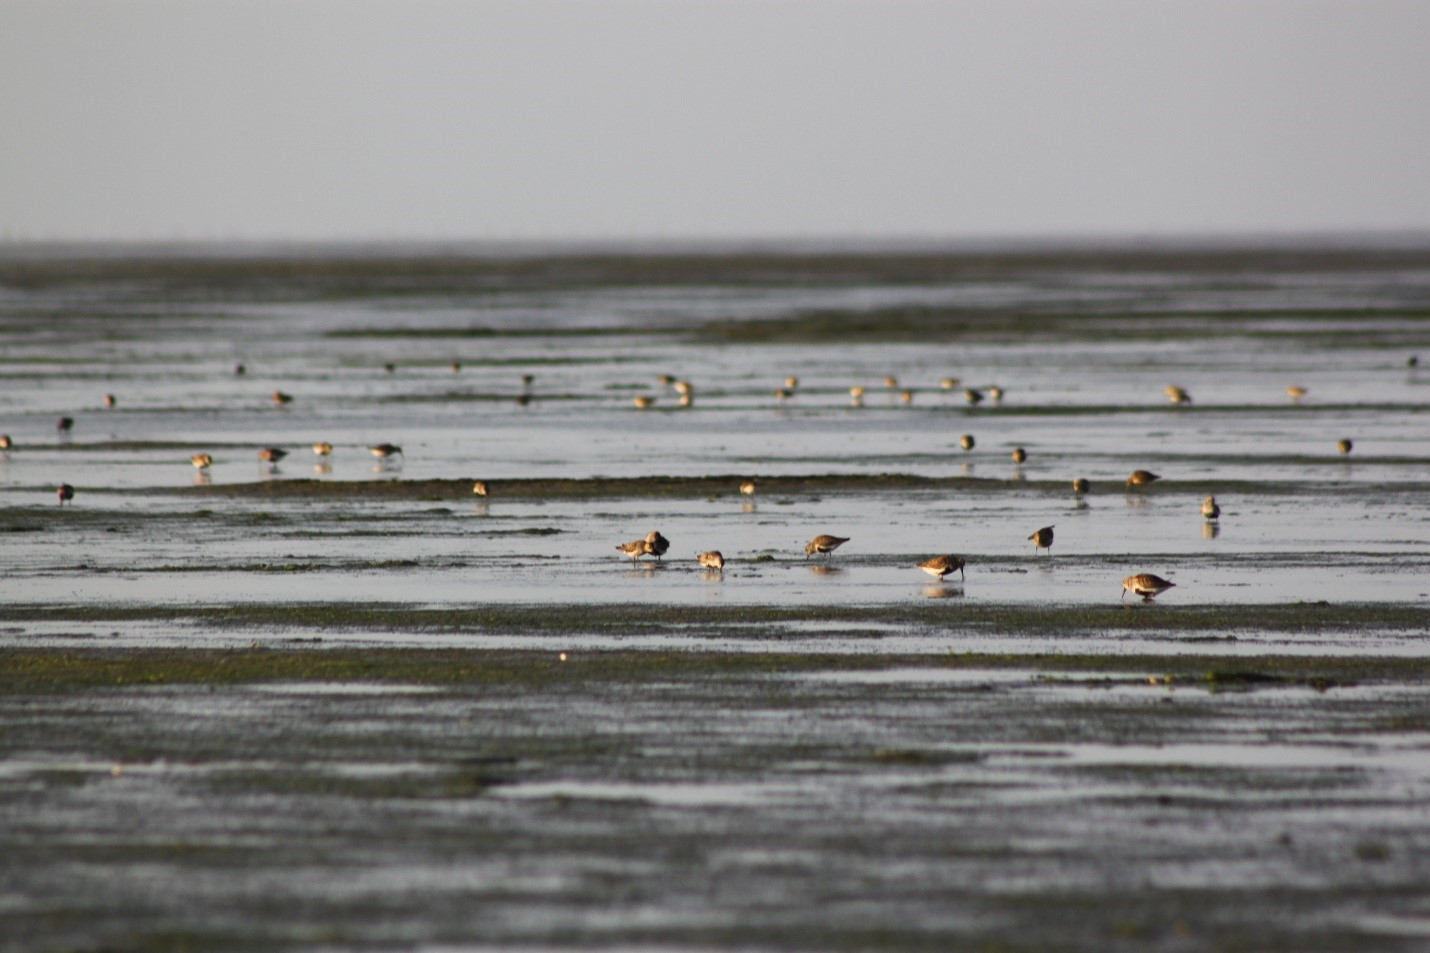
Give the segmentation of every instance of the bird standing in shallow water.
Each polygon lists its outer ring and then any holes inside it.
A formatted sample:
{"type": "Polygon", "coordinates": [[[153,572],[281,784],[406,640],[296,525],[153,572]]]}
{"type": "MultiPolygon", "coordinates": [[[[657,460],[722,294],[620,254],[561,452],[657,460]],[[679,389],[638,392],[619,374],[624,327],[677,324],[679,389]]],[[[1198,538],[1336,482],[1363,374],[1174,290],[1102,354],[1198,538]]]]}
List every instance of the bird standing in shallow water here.
{"type": "Polygon", "coordinates": [[[208,469],[214,463],[211,454],[205,453],[201,453],[191,456],[190,461],[192,466],[197,469],[204,470],[208,469]]]}
{"type": "Polygon", "coordinates": [[[1133,472],[1126,480],[1126,484],[1129,489],[1135,486],[1144,486],[1161,479],[1160,475],[1144,470],[1140,469],[1133,472]]]}
{"type": "Polygon", "coordinates": [[[754,479],[743,481],[739,488],[740,493],[745,496],[752,497],[757,493],[757,485],[754,479]]]}
{"type": "Polygon", "coordinates": [[[63,416],[58,419],[56,426],[58,431],[64,433],[68,433],[73,429],[74,423],[74,419],[67,416],[63,416]]]}
{"type": "Polygon", "coordinates": [[[473,494],[482,497],[488,496],[489,492],[489,487],[486,481],[479,480],[474,482],[473,487],[473,494]]]}
{"type": "Polygon", "coordinates": [[[57,489],[57,495],[59,503],[62,507],[67,502],[72,501],[76,492],[73,487],[67,483],[63,483],[57,489]]]}
{"type": "Polygon", "coordinates": [[[1201,506],[1201,513],[1206,520],[1214,520],[1218,519],[1221,511],[1213,495],[1208,495],[1203,502],[1201,506]]]}
{"type": "Polygon", "coordinates": [[[1076,478],[1072,483],[1073,493],[1080,498],[1090,492],[1090,482],[1084,478],[1076,478]]]}
{"type": "Polygon", "coordinates": [[[312,450],[315,455],[322,457],[326,457],[331,455],[333,451],[333,447],[331,443],[323,442],[319,442],[312,445],[312,450]]]}
{"type": "Polygon", "coordinates": [[[1343,438],[1337,442],[1337,449],[1340,454],[1345,455],[1349,455],[1353,448],[1353,442],[1347,438],[1343,438]]]}
{"type": "Polygon", "coordinates": [[[643,538],[616,546],[616,549],[631,557],[633,561],[637,560],[644,555],[654,555],[654,552],[649,541],[643,538]]]}
{"type": "Polygon", "coordinates": [[[1037,530],[1028,537],[1028,539],[1035,542],[1035,555],[1039,548],[1047,549],[1050,554],[1050,548],[1054,538],[1054,526],[1051,525],[1037,530]]]}
{"type": "Polygon", "coordinates": [[[1294,402],[1298,401],[1308,393],[1308,389],[1302,386],[1296,385],[1286,387],[1285,391],[1288,397],[1294,402]]]}
{"type": "Polygon", "coordinates": [[[817,536],[806,545],[805,550],[806,560],[809,556],[817,553],[827,555],[831,553],[850,539],[823,534],[817,536]]]}
{"type": "Polygon", "coordinates": [[[708,551],[698,555],[698,561],[701,566],[708,569],[722,570],[725,562],[722,554],[718,551],[708,551]]]}
{"type": "Polygon", "coordinates": [[[270,395],[272,402],[276,405],[285,405],[293,401],[293,396],[279,390],[275,390],[270,395]]]}
{"type": "Polygon", "coordinates": [[[1017,447],[1012,451],[1011,458],[1015,464],[1020,465],[1026,461],[1027,455],[1025,449],[1021,447],[1017,447]]]}
{"type": "Polygon", "coordinates": [[[931,575],[941,579],[955,571],[959,571],[961,580],[965,578],[964,574],[965,560],[957,555],[941,555],[917,564],[918,568],[931,575]]]}
{"type": "Polygon", "coordinates": [[[288,455],[288,451],[278,448],[271,447],[262,449],[258,452],[259,459],[271,465],[275,465],[288,455]]]}
{"type": "Polygon", "coordinates": [[[370,453],[374,456],[380,459],[387,459],[391,457],[403,455],[402,447],[388,443],[368,447],[370,453]]]}
{"type": "Polygon", "coordinates": [[[1173,385],[1169,385],[1164,388],[1164,393],[1170,402],[1175,405],[1178,405],[1191,403],[1191,398],[1188,392],[1181,387],[1173,385]]]}
{"type": "Polygon", "coordinates": [[[959,444],[962,449],[966,452],[971,451],[974,447],[976,443],[974,436],[970,434],[965,434],[960,437],[959,444]]]}
{"type": "Polygon", "coordinates": [[[667,552],[670,546],[670,541],[666,538],[658,531],[651,531],[645,538],[645,542],[649,543],[650,552],[656,556],[658,560],[667,552]]]}
{"type": "Polygon", "coordinates": [[[1176,584],[1150,573],[1143,573],[1130,576],[1123,580],[1121,598],[1125,598],[1126,591],[1130,591],[1142,597],[1144,602],[1150,602],[1156,596],[1170,588],[1176,584]]]}

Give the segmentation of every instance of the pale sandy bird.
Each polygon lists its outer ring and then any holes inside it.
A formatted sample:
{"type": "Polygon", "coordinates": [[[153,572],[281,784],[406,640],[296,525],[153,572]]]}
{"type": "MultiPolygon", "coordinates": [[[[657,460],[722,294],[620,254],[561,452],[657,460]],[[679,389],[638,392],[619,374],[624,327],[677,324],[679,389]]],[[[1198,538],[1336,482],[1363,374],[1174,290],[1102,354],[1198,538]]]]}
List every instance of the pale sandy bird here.
{"type": "Polygon", "coordinates": [[[859,385],[849,387],[849,395],[855,400],[862,400],[866,393],[866,388],[859,385]]]}
{"type": "Polygon", "coordinates": [[[114,394],[110,393],[104,394],[103,402],[105,407],[112,408],[117,405],[117,399],[114,394]]]}
{"type": "Polygon", "coordinates": [[[1292,401],[1298,401],[1308,393],[1308,389],[1303,386],[1295,385],[1286,387],[1285,392],[1292,401]]]}
{"type": "Polygon", "coordinates": [[[972,388],[968,388],[964,390],[964,397],[967,403],[971,405],[976,405],[984,400],[984,393],[972,388]]]}
{"type": "Polygon", "coordinates": [[[1201,514],[1208,520],[1214,520],[1218,519],[1221,511],[1219,506],[1216,502],[1214,495],[1208,495],[1204,500],[1201,506],[1201,514]]]}
{"type": "Polygon", "coordinates": [[[657,381],[664,387],[668,387],[674,384],[676,379],[673,375],[667,374],[660,374],[657,381]]]}
{"type": "Polygon", "coordinates": [[[1025,449],[1021,447],[1016,447],[1011,454],[1011,458],[1015,464],[1020,465],[1026,461],[1027,457],[1025,449]]]}
{"type": "Polygon", "coordinates": [[[57,495],[59,503],[62,507],[66,502],[72,501],[76,492],[73,487],[67,483],[63,483],[57,489],[57,495]]]}
{"type": "Polygon", "coordinates": [[[1170,588],[1174,588],[1175,584],[1156,575],[1148,573],[1142,573],[1126,577],[1122,583],[1122,594],[1119,598],[1125,598],[1126,591],[1131,591],[1136,595],[1142,596],[1144,602],[1149,602],[1156,596],[1170,588]]]}
{"type": "Polygon", "coordinates": [[[723,555],[718,551],[707,551],[709,552],[700,553],[697,558],[701,566],[709,569],[722,570],[725,563],[723,555]]]}
{"type": "Polygon", "coordinates": [[[1130,474],[1125,483],[1129,488],[1135,486],[1143,486],[1161,479],[1160,475],[1151,472],[1146,470],[1139,469],[1130,474]]]}
{"type": "Polygon", "coordinates": [[[786,401],[792,397],[794,392],[787,388],[778,388],[773,391],[773,395],[780,401],[782,402],[786,401]]]}
{"type": "Polygon", "coordinates": [[[687,397],[693,397],[693,384],[689,381],[684,379],[674,381],[673,386],[675,391],[682,396],[687,397]]]}
{"type": "Polygon", "coordinates": [[[459,361],[452,361],[450,365],[450,369],[452,373],[460,373],[462,365],[459,361]]]}
{"type": "Polygon", "coordinates": [[[739,486],[739,490],[742,495],[752,497],[757,493],[757,485],[754,479],[743,481],[739,486]]]}
{"type": "Polygon", "coordinates": [[[1351,453],[1353,448],[1353,442],[1348,438],[1343,438],[1337,442],[1337,449],[1340,454],[1347,455],[1351,453]]]}
{"type": "Polygon", "coordinates": [[[785,387],[791,390],[797,389],[799,385],[799,378],[794,375],[788,375],[785,380],[785,387]]]}
{"type": "Polygon", "coordinates": [[[997,385],[993,385],[988,388],[987,393],[990,399],[996,402],[1001,401],[1004,395],[1004,389],[997,385]]]}
{"type": "Polygon", "coordinates": [[[1076,478],[1072,484],[1073,491],[1076,496],[1080,497],[1090,492],[1090,482],[1085,478],[1076,478]]]}
{"type": "Polygon", "coordinates": [[[940,387],[945,390],[950,390],[959,387],[961,383],[960,379],[955,377],[946,377],[940,380],[940,387]]]}
{"type": "Polygon", "coordinates": [[[898,386],[898,380],[896,376],[890,375],[883,379],[884,386],[889,389],[896,389],[898,386]]]}
{"type": "Polygon", "coordinates": [[[941,579],[949,575],[954,571],[960,572],[961,579],[967,578],[964,575],[965,559],[955,555],[940,555],[917,564],[918,568],[930,575],[941,579]]]}
{"type": "Polygon", "coordinates": [[[806,558],[814,554],[830,554],[849,539],[824,534],[820,534],[813,539],[805,547],[806,558]]]}
{"type": "Polygon", "coordinates": [[[1169,402],[1175,405],[1187,404],[1191,402],[1191,398],[1188,392],[1180,386],[1169,385],[1164,388],[1164,392],[1169,402]]]}
{"type": "Polygon", "coordinates": [[[965,434],[960,437],[959,444],[964,451],[970,451],[975,447],[976,443],[974,436],[970,434],[965,434]]]}
{"type": "Polygon", "coordinates": [[[288,455],[288,451],[278,448],[271,447],[258,450],[258,456],[261,461],[271,464],[276,464],[288,455]]]}
{"type": "Polygon", "coordinates": [[[638,395],[632,398],[632,402],[635,408],[642,410],[648,409],[655,403],[654,398],[647,395],[638,395]]]}
{"type": "Polygon", "coordinates": [[[914,391],[906,389],[901,392],[900,399],[903,404],[911,404],[914,399],[914,391]]]}
{"type": "Polygon", "coordinates": [[[7,451],[13,448],[14,444],[13,440],[9,434],[0,434],[0,450],[5,450],[7,451]]]}
{"type": "Polygon", "coordinates": [[[633,561],[637,560],[646,555],[654,555],[654,552],[649,541],[645,539],[638,539],[630,542],[618,545],[616,549],[631,557],[633,561]]]}
{"type": "Polygon", "coordinates": [[[193,467],[200,470],[205,470],[212,466],[213,462],[213,457],[208,453],[201,453],[191,456],[190,461],[193,467]]]}
{"type": "Polygon", "coordinates": [[[1051,525],[1037,530],[1027,538],[1035,543],[1035,554],[1039,548],[1047,549],[1050,553],[1050,548],[1053,542],[1054,536],[1054,526],[1051,525]]]}
{"type": "Polygon", "coordinates": [[[693,395],[690,393],[682,393],[678,396],[677,403],[679,407],[686,408],[693,406],[693,395]]]}
{"type": "Polygon", "coordinates": [[[670,546],[670,541],[657,531],[652,531],[645,536],[645,541],[649,544],[651,552],[659,559],[667,552],[670,546]]]}
{"type": "Polygon", "coordinates": [[[474,482],[472,491],[474,495],[485,497],[489,496],[489,487],[486,481],[479,480],[474,482]]]}
{"type": "Polygon", "coordinates": [[[369,452],[375,457],[382,459],[386,459],[396,456],[404,455],[400,446],[389,443],[383,443],[381,444],[368,447],[369,452]]]}
{"type": "Polygon", "coordinates": [[[290,395],[280,390],[274,390],[269,397],[275,405],[285,405],[292,402],[294,398],[290,395]]]}
{"type": "Polygon", "coordinates": [[[319,457],[325,457],[330,456],[333,452],[333,447],[331,443],[325,442],[318,442],[311,445],[312,452],[319,457]]]}
{"type": "Polygon", "coordinates": [[[74,419],[67,416],[63,416],[58,419],[56,426],[57,430],[63,433],[66,433],[72,430],[74,426],[74,419]]]}

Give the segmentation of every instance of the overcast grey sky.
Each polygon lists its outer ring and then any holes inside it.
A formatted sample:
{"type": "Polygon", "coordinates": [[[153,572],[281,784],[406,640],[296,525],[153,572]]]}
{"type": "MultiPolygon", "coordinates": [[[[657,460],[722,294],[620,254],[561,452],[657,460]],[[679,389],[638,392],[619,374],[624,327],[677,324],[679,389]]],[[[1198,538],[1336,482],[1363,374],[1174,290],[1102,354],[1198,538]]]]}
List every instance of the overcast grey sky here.
{"type": "Polygon", "coordinates": [[[0,237],[24,239],[520,239],[1044,237],[1368,230],[1430,230],[1430,2],[1279,0],[988,0],[392,0],[0,0],[0,237]]]}

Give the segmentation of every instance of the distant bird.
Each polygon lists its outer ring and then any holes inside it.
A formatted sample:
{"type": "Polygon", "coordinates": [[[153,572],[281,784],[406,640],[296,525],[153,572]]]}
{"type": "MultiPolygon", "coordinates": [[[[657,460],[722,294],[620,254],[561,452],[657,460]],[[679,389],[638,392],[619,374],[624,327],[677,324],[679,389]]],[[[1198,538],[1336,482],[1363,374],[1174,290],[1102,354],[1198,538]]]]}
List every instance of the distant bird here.
{"type": "Polygon", "coordinates": [[[460,373],[462,365],[459,361],[452,361],[450,365],[450,369],[452,373],[460,373]]]}
{"type": "Polygon", "coordinates": [[[984,400],[984,394],[976,389],[970,388],[964,389],[964,398],[967,403],[975,406],[984,400]]]}
{"type": "Polygon", "coordinates": [[[1285,390],[1287,395],[1293,402],[1298,401],[1308,393],[1308,388],[1297,385],[1287,386],[1285,390]]]}
{"type": "Polygon", "coordinates": [[[688,408],[693,405],[693,395],[690,393],[681,393],[678,398],[677,402],[679,407],[688,408]]]}
{"type": "Polygon", "coordinates": [[[1407,359],[1406,364],[1407,368],[1414,369],[1418,367],[1419,363],[1418,355],[1412,355],[1407,359]]]}
{"type": "Polygon", "coordinates": [[[912,403],[914,399],[914,391],[906,389],[901,392],[900,397],[901,402],[907,405],[912,403]]]}
{"type": "Polygon", "coordinates": [[[1350,454],[1353,448],[1353,442],[1348,438],[1343,438],[1337,442],[1337,449],[1340,454],[1345,455],[1350,454]]]}
{"type": "Polygon", "coordinates": [[[821,534],[812,539],[805,547],[805,558],[817,553],[828,555],[850,539],[821,534]]]}
{"type": "Polygon", "coordinates": [[[57,495],[60,506],[73,500],[75,493],[74,487],[66,483],[62,483],[57,489],[57,495]]]}
{"type": "Polygon", "coordinates": [[[1201,506],[1201,513],[1206,520],[1218,520],[1221,510],[1213,495],[1208,495],[1204,500],[1201,506]]]}
{"type": "Polygon", "coordinates": [[[638,395],[632,398],[633,406],[638,409],[643,410],[650,408],[655,403],[654,398],[647,395],[638,395]]]}
{"type": "Polygon", "coordinates": [[[631,557],[633,561],[639,560],[642,556],[655,554],[648,540],[644,539],[638,539],[630,542],[618,545],[616,549],[631,557]]]}
{"type": "Polygon", "coordinates": [[[524,388],[530,388],[534,383],[535,378],[533,374],[527,373],[522,375],[521,380],[524,388]]]}
{"type": "Polygon", "coordinates": [[[753,497],[757,491],[757,485],[755,480],[751,479],[745,481],[740,484],[739,489],[740,493],[745,496],[753,497]]]}
{"type": "Polygon", "coordinates": [[[233,374],[236,376],[242,376],[246,374],[246,366],[242,363],[235,363],[233,370],[233,374]]]}
{"type": "Polygon", "coordinates": [[[652,531],[645,536],[645,541],[649,544],[651,552],[659,559],[669,550],[670,545],[670,541],[657,531],[652,531]]]}
{"type": "Polygon", "coordinates": [[[1142,596],[1144,602],[1150,602],[1156,596],[1170,588],[1174,587],[1176,584],[1150,573],[1142,573],[1126,577],[1122,583],[1122,594],[1119,598],[1125,598],[1126,591],[1131,591],[1136,595],[1142,596]]]}
{"type": "Polygon", "coordinates": [[[116,406],[117,402],[115,395],[111,393],[104,394],[103,403],[106,408],[112,408],[116,406]]]}
{"type": "Polygon", "coordinates": [[[700,553],[697,558],[701,566],[709,569],[722,570],[725,562],[723,555],[718,551],[711,551],[700,553]]]}
{"type": "Polygon", "coordinates": [[[959,444],[960,446],[965,452],[970,451],[975,447],[976,442],[974,436],[971,434],[965,434],[960,437],[959,444]]]}
{"type": "Polygon", "coordinates": [[[383,443],[381,444],[368,447],[369,452],[375,457],[382,459],[386,459],[396,456],[404,455],[400,446],[389,443],[383,443]]]}
{"type": "Polygon", "coordinates": [[[794,393],[794,391],[788,388],[778,388],[773,391],[773,396],[782,402],[786,401],[792,397],[794,393]]]}
{"type": "Polygon", "coordinates": [[[945,390],[949,390],[959,387],[961,382],[959,378],[953,377],[946,377],[940,380],[940,387],[945,390]]]}
{"type": "Polygon", "coordinates": [[[313,443],[311,448],[314,454],[321,457],[326,457],[331,455],[333,451],[332,443],[324,442],[313,443]]]}
{"type": "Polygon", "coordinates": [[[475,496],[486,497],[489,495],[489,484],[485,481],[478,480],[474,482],[472,491],[475,496]]]}
{"type": "Polygon", "coordinates": [[[883,382],[884,386],[889,389],[896,389],[898,386],[898,380],[896,376],[891,375],[884,377],[883,382]]]}
{"type": "Polygon", "coordinates": [[[1073,479],[1072,486],[1073,491],[1076,496],[1081,497],[1090,492],[1090,482],[1085,478],[1079,478],[1073,479]]]}
{"type": "Polygon", "coordinates": [[[13,448],[14,443],[10,435],[6,434],[0,434],[0,450],[8,451],[13,448]]]}
{"type": "Polygon", "coordinates": [[[865,387],[856,385],[849,388],[849,392],[851,399],[851,404],[856,407],[862,406],[864,397],[866,392],[865,387]]]}
{"type": "Polygon", "coordinates": [[[662,374],[658,376],[658,381],[662,386],[667,387],[671,386],[676,380],[674,376],[669,374],[662,374]]]}
{"type": "Polygon", "coordinates": [[[995,402],[1001,401],[1004,395],[1004,389],[997,385],[993,385],[988,388],[987,393],[989,398],[995,402]]]}
{"type": "Polygon", "coordinates": [[[193,467],[200,470],[205,470],[212,466],[213,462],[213,457],[208,453],[200,453],[191,456],[190,461],[193,467]]]}
{"type": "Polygon", "coordinates": [[[288,455],[288,451],[278,448],[270,447],[259,450],[257,455],[261,461],[269,463],[271,465],[275,465],[288,455]]]}
{"type": "Polygon", "coordinates": [[[1035,554],[1039,548],[1050,550],[1054,537],[1054,526],[1051,525],[1037,530],[1027,538],[1035,543],[1035,554]]]}
{"type": "Polygon", "coordinates": [[[1020,465],[1026,461],[1027,455],[1025,449],[1021,447],[1016,447],[1011,454],[1011,458],[1015,464],[1020,465]]]}
{"type": "Polygon", "coordinates": [[[294,400],[293,396],[280,390],[274,390],[270,396],[273,403],[278,406],[289,404],[294,400]]]}
{"type": "Polygon", "coordinates": [[[954,571],[960,572],[961,579],[967,578],[964,575],[965,559],[955,555],[941,555],[919,563],[917,567],[928,574],[942,579],[954,571]]]}
{"type": "Polygon", "coordinates": [[[56,426],[57,430],[62,433],[69,433],[73,428],[75,422],[73,418],[67,416],[63,416],[58,419],[56,426]]]}
{"type": "Polygon", "coordinates": [[[1161,479],[1160,475],[1151,472],[1146,470],[1139,469],[1130,474],[1126,481],[1127,487],[1144,486],[1161,479]]]}
{"type": "Polygon", "coordinates": [[[785,387],[792,391],[798,388],[799,384],[799,378],[794,375],[788,375],[785,380],[785,387]]]}
{"type": "Polygon", "coordinates": [[[395,373],[396,367],[395,363],[388,362],[383,364],[383,368],[386,373],[391,374],[395,373]]]}
{"type": "Polygon", "coordinates": [[[1164,388],[1164,393],[1170,402],[1175,405],[1191,403],[1191,398],[1188,392],[1181,387],[1173,385],[1169,385],[1164,388]]]}
{"type": "Polygon", "coordinates": [[[683,397],[693,397],[693,385],[690,381],[683,379],[678,379],[673,382],[673,387],[676,392],[683,397]]]}

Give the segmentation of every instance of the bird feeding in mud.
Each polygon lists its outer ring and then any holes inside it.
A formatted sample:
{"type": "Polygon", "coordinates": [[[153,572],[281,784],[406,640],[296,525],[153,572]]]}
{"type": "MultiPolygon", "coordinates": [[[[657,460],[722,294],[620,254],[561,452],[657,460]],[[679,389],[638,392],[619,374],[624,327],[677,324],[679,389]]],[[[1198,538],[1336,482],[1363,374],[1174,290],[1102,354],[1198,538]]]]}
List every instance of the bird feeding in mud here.
{"type": "Polygon", "coordinates": [[[1050,525],[1039,529],[1026,538],[1035,542],[1035,555],[1040,548],[1050,550],[1054,537],[1054,526],[1050,525]]]}
{"type": "Polygon", "coordinates": [[[1133,472],[1126,480],[1126,484],[1129,489],[1136,486],[1144,486],[1161,479],[1161,476],[1150,471],[1139,469],[1133,472]]]}
{"type": "Polygon", "coordinates": [[[258,450],[258,456],[261,461],[273,466],[277,464],[288,455],[289,452],[280,448],[271,447],[258,450]]]}
{"type": "Polygon", "coordinates": [[[388,443],[382,443],[382,444],[371,446],[368,449],[373,456],[381,460],[386,460],[396,456],[402,456],[403,452],[400,446],[388,443]]]}
{"type": "Polygon", "coordinates": [[[1125,594],[1130,591],[1137,595],[1141,596],[1144,602],[1151,602],[1153,598],[1170,588],[1175,587],[1176,584],[1151,573],[1142,573],[1129,576],[1123,580],[1121,598],[1125,598],[1125,594]]]}
{"type": "Polygon", "coordinates": [[[935,577],[942,579],[954,571],[958,571],[962,580],[964,576],[965,560],[957,555],[940,555],[917,564],[917,568],[935,577]]]}
{"type": "Polygon", "coordinates": [[[820,534],[813,539],[805,546],[805,558],[815,554],[828,555],[838,548],[844,543],[849,541],[849,538],[843,538],[825,534],[820,534]]]}

